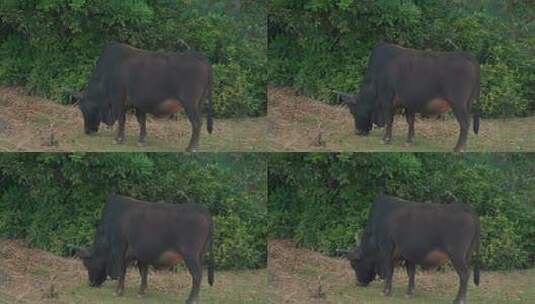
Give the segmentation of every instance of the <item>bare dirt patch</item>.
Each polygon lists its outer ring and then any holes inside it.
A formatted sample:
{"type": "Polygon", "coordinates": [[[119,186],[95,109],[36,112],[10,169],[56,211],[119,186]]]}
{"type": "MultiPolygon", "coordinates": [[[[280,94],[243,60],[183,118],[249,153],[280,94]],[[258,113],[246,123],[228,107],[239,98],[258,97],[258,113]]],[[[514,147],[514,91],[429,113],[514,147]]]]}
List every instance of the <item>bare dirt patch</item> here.
{"type": "MultiPolygon", "coordinates": [[[[348,262],[343,258],[332,258],[304,248],[298,248],[294,242],[289,240],[270,240],[268,246],[268,282],[274,303],[409,303],[413,304],[428,303],[451,303],[457,291],[458,285],[458,277],[454,271],[436,272],[430,272],[418,271],[416,275],[416,289],[414,298],[405,299],[404,294],[408,283],[408,279],[403,269],[397,269],[394,276],[392,297],[385,297],[380,294],[383,286],[383,281],[374,281],[366,288],[356,286],[355,275],[348,262]]],[[[535,298],[535,291],[531,288],[535,283],[535,269],[525,271],[503,272],[481,272],[481,286],[477,287],[469,282],[468,303],[532,303],[535,298]]]]}
{"type": "MultiPolygon", "coordinates": [[[[458,138],[459,125],[453,117],[448,116],[444,119],[424,118],[417,117],[415,128],[416,132],[415,143],[409,146],[405,145],[405,140],[407,132],[407,125],[404,116],[396,116],[394,123],[394,138],[392,144],[384,145],[379,143],[384,129],[374,128],[368,137],[355,136],[353,119],[346,106],[333,106],[298,94],[294,89],[288,88],[268,87],[268,98],[269,140],[271,150],[282,151],[444,151],[451,152],[458,138]]],[[[467,147],[469,151],[535,151],[535,116],[525,118],[499,119],[482,119],[478,136],[470,130],[467,147]]]]}
{"type": "MultiPolygon", "coordinates": [[[[24,88],[12,87],[0,87],[0,151],[184,151],[189,141],[191,134],[191,125],[187,118],[180,111],[177,119],[155,119],[149,115],[147,122],[147,147],[140,147],[136,146],[139,129],[136,119],[133,114],[129,114],[127,118],[126,130],[127,140],[125,145],[117,145],[113,143],[116,130],[102,125],[98,134],[94,136],[86,136],[83,131],[83,119],[77,106],[67,106],[42,98],[28,95],[24,88]]],[[[214,130],[211,135],[207,133],[205,117],[203,115],[203,128],[201,132],[200,151],[265,151],[267,147],[267,118],[219,119],[214,119],[214,130]]]]}

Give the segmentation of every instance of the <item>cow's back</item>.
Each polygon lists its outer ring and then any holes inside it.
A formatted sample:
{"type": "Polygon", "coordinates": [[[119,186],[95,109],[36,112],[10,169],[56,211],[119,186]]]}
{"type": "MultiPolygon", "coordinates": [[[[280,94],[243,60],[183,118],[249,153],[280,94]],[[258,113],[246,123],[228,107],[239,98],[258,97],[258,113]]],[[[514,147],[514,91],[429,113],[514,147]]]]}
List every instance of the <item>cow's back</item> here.
{"type": "Polygon", "coordinates": [[[381,249],[381,245],[392,241],[398,253],[418,259],[435,249],[446,251],[454,247],[459,248],[463,252],[469,249],[479,230],[479,220],[476,214],[469,206],[461,204],[452,204],[446,205],[411,202],[388,196],[381,196],[374,204],[370,218],[371,232],[377,242],[377,246],[381,249]]]}
{"type": "Polygon", "coordinates": [[[122,246],[128,249],[129,259],[143,261],[157,264],[159,259],[167,252],[183,253],[189,250],[202,250],[207,239],[211,237],[213,223],[209,211],[200,205],[192,204],[179,204],[149,203],[118,195],[112,195],[105,208],[105,218],[108,240],[114,246],[122,246]]]}

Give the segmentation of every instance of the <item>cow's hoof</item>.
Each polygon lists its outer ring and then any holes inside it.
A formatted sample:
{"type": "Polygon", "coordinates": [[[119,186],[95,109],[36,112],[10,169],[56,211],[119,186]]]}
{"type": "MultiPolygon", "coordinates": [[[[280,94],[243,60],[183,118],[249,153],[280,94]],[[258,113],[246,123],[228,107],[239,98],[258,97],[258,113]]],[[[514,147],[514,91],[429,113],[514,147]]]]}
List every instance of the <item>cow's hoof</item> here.
{"type": "Polygon", "coordinates": [[[144,141],[138,141],[137,144],[138,147],[145,147],[146,146],[146,142],[144,141]]]}
{"type": "Polygon", "coordinates": [[[196,152],[198,148],[199,147],[188,147],[186,150],[186,152],[196,152]]]}
{"type": "Polygon", "coordinates": [[[391,291],[382,291],[381,295],[382,294],[384,296],[391,296],[391,291]]]}
{"type": "Polygon", "coordinates": [[[390,144],[391,143],[391,139],[382,139],[381,142],[381,144],[390,144]]]}
{"type": "Polygon", "coordinates": [[[145,294],[143,293],[138,293],[137,296],[137,298],[144,298],[145,294]]]}
{"type": "Polygon", "coordinates": [[[465,304],[465,301],[463,300],[456,300],[452,303],[457,304],[465,304]]]}
{"type": "Polygon", "coordinates": [[[415,295],[412,293],[406,293],[405,296],[405,298],[409,299],[410,298],[411,298],[415,295]]]}
{"type": "Polygon", "coordinates": [[[115,138],[114,143],[119,145],[124,144],[125,140],[123,139],[116,139],[115,138]]]}
{"type": "Polygon", "coordinates": [[[122,297],[123,296],[123,292],[118,292],[116,291],[112,294],[116,297],[122,297]]]}

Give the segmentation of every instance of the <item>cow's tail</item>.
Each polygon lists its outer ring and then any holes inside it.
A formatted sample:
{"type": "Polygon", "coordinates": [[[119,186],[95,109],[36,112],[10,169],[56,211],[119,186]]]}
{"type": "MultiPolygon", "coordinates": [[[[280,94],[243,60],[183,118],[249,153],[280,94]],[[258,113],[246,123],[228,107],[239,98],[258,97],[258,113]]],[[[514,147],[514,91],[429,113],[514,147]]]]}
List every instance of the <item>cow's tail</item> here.
{"type": "Polygon", "coordinates": [[[213,130],[213,121],[212,100],[213,80],[213,72],[211,66],[209,70],[209,74],[208,85],[206,94],[207,104],[207,130],[209,134],[211,134],[213,130]]]}
{"type": "Polygon", "coordinates": [[[208,268],[208,282],[210,286],[213,286],[214,280],[214,276],[215,264],[213,250],[213,231],[210,231],[209,241],[208,246],[209,253],[208,268]]]}
{"type": "Polygon", "coordinates": [[[475,247],[474,268],[474,284],[479,287],[480,277],[480,228],[479,219],[477,222],[477,228],[475,236],[475,247]]]}
{"type": "Polygon", "coordinates": [[[478,83],[478,86],[476,90],[476,95],[474,101],[477,103],[473,104],[473,130],[475,134],[478,134],[480,125],[480,112],[479,105],[480,107],[479,101],[480,91],[480,87],[478,83]]]}

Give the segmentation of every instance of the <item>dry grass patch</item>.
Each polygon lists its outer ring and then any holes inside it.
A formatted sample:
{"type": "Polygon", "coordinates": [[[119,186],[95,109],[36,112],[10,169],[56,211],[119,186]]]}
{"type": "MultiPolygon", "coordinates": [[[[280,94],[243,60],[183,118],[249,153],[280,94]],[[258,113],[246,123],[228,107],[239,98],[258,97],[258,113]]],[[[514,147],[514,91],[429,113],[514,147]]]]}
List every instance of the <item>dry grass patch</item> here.
{"type": "MultiPolygon", "coordinates": [[[[189,294],[191,286],[191,277],[185,269],[181,268],[175,272],[151,270],[149,274],[147,294],[143,299],[136,298],[140,280],[138,272],[135,268],[129,268],[126,281],[125,295],[121,297],[113,297],[113,291],[116,285],[116,281],[108,281],[100,288],[89,288],[87,281],[87,273],[80,260],[72,258],[65,258],[56,256],[46,251],[30,248],[21,241],[6,240],[0,239],[0,303],[32,303],[179,303],[183,303],[189,294]]],[[[200,298],[203,303],[268,303],[266,274],[265,270],[252,270],[248,271],[215,271],[215,285],[210,287],[207,282],[205,273],[200,294],[200,298]]]]}
{"type": "MultiPolygon", "coordinates": [[[[404,303],[410,304],[431,303],[452,303],[458,288],[458,276],[454,271],[438,272],[426,272],[418,271],[416,275],[416,286],[414,298],[405,299],[404,294],[408,283],[408,279],[403,269],[397,269],[394,276],[392,297],[385,297],[381,295],[383,281],[373,281],[368,288],[357,287],[354,273],[346,259],[328,257],[307,249],[296,247],[295,242],[287,240],[271,240],[268,245],[268,280],[273,303],[404,303]]],[[[502,272],[481,272],[481,286],[477,287],[470,281],[467,299],[469,303],[534,303],[535,297],[535,269],[524,271],[502,272]]]]}
{"type": "MultiPolygon", "coordinates": [[[[76,106],[65,106],[43,98],[28,95],[24,88],[10,87],[0,87],[0,151],[153,151],[184,151],[189,141],[191,134],[191,125],[187,118],[180,112],[176,121],[172,119],[155,119],[149,115],[147,121],[147,146],[142,148],[136,146],[139,130],[137,120],[133,114],[129,114],[127,118],[126,129],[127,140],[125,145],[114,145],[115,130],[102,125],[98,134],[94,136],[86,136],[83,131],[83,121],[81,113],[76,106]]],[[[267,121],[266,117],[235,119],[214,119],[214,130],[211,135],[207,133],[204,115],[200,143],[200,151],[267,151],[267,121]]]]}
{"type": "MultiPolygon", "coordinates": [[[[346,107],[329,105],[313,99],[299,95],[293,88],[268,87],[268,100],[269,138],[271,150],[280,151],[444,151],[451,152],[456,143],[459,132],[459,125],[453,117],[447,117],[443,119],[424,119],[417,117],[415,128],[416,132],[415,143],[409,146],[405,145],[405,140],[408,128],[404,116],[396,116],[394,123],[394,135],[393,144],[383,146],[380,142],[383,133],[383,129],[374,128],[368,137],[362,137],[354,134],[354,127],[353,118],[346,107]]],[[[470,131],[467,145],[468,151],[535,151],[535,116],[525,118],[499,119],[482,119],[479,136],[470,131]]]]}

